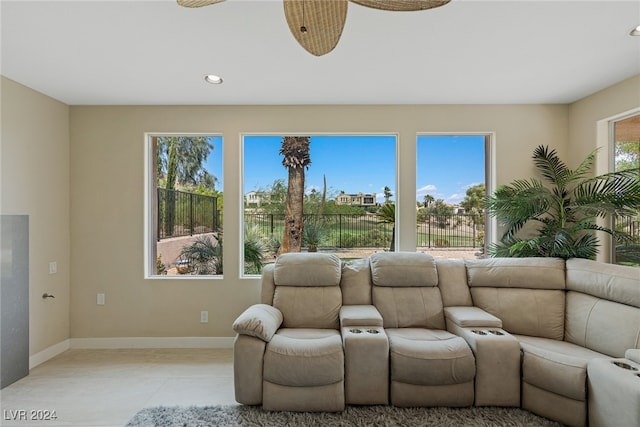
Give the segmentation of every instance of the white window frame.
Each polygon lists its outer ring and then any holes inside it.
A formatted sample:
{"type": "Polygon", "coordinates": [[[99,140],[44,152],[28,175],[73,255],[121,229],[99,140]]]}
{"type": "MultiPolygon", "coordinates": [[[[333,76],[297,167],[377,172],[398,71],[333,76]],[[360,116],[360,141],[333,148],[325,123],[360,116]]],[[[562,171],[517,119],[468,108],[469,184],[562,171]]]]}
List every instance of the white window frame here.
{"type": "Polygon", "coordinates": [[[345,136],[393,136],[395,139],[395,188],[394,195],[396,199],[396,221],[395,246],[397,252],[399,249],[399,232],[401,225],[399,222],[400,214],[400,201],[399,158],[400,136],[399,132],[337,132],[311,132],[297,131],[295,132],[241,132],[239,137],[240,145],[240,154],[239,179],[241,195],[240,200],[240,213],[241,215],[239,227],[239,271],[241,279],[254,279],[261,276],[256,274],[245,274],[244,269],[244,226],[245,222],[244,213],[244,193],[245,175],[244,171],[245,145],[245,137],[274,136],[280,137],[291,136],[331,136],[336,137],[345,136]]]}
{"type": "MultiPolygon", "coordinates": [[[[608,160],[607,164],[608,170],[605,172],[598,171],[597,174],[611,172],[615,172],[615,146],[616,142],[615,137],[615,123],[640,115],[640,108],[637,108],[613,117],[607,120],[608,140],[606,154],[607,152],[608,160]]],[[[608,263],[614,263],[616,259],[616,246],[613,240],[613,236],[608,235],[607,242],[609,247],[608,254],[609,258],[608,263]]],[[[608,226],[613,227],[614,225],[614,218],[608,218],[607,221],[609,222],[608,226]]]]}
{"type": "MultiPolygon", "coordinates": [[[[155,153],[153,149],[153,137],[175,137],[179,136],[196,137],[208,136],[213,137],[219,137],[223,139],[220,155],[223,159],[224,143],[224,137],[222,133],[218,132],[145,132],[144,137],[144,238],[143,245],[144,267],[144,279],[154,280],[222,280],[225,275],[170,275],[172,276],[154,274],[156,270],[155,250],[152,246],[156,243],[154,238],[156,234],[155,227],[155,217],[154,197],[155,183],[151,176],[155,177],[155,171],[150,170],[155,164],[155,153]]],[[[222,172],[224,172],[224,160],[222,163],[222,172]]],[[[224,194],[224,180],[222,191],[224,194]]]]}
{"type": "MultiPolygon", "coordinates": [[[[485,188],[487,196],[493,194],[497,185],[496,174],[496,151],[495,147],[496,141],[496,132],[492,131],[464,132],[418,132],[415,139],[416,149],[416,179],[414,184],[417,189],[417,175],[418,171],[417,158],[417,149],[418,137],[423,136],[481,136],[485,138],[485,154],[484,158],[485,178],[485,188]]],[[[485,236],[484,253],[488,255],[488,248],[490,244],[499,241],[498,232],[497,219],[485,212],[485,236]]]]}

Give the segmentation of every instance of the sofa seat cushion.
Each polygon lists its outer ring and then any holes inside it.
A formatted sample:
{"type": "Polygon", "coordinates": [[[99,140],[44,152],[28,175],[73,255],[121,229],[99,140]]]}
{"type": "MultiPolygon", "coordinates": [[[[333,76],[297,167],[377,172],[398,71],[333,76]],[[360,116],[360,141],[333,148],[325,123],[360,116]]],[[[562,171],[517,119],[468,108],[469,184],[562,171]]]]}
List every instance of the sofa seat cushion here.
{"type": "Polygon", "coordinates": [[[472,380],[475,376],[475,359],[472,352],[464,339],[443,330],[436,330],[416,328],[393,328],[385,330],[389,338],[391,371],[391,381],[417,385],[447,385],[465,383],[472,380]]]}
{"type": "Polygon", "coordinates": [[[520,335],[515,336],[520,342],[523,353],[522,378],[524,382],[537,387],[581,402],[586,400],[586,390],[587,364],[589,360],[596,358],[607,358],[608,356],[568,342],[520,335]]]}
{"type": "Polygon", "coordinates": [[[339,331],[328,329],[284,329],[278,331],[267,345],[264,358],[264,380],[278,385],[303,387],[308,386],[320,386],[338,383],[344,379],[344,356],[341,337],[339,331]]]}

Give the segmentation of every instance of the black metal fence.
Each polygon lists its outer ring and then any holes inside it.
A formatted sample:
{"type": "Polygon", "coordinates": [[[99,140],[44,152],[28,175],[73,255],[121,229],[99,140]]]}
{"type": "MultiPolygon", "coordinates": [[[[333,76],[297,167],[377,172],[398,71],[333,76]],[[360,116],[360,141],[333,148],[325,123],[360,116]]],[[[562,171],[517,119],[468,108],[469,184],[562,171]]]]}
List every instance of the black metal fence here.
{"type": "Polygon", "coordinates": [[[157,208],[158,214],[157,229],[158,240],[169,238],[214,232],[220,228],[220,217],[217,207],[217,197],[161,188],[157,188],[157,208]]]}
{"type": "Polygon", "coordinates": [[[484,218],[478,215],[454,214],[449,215],[426,215],[421,222],[417,223],[417,246],[431,248],[435,247],[440,248],[475,248],[484,246],[484,218]]]}
{"type": "Polygon", "coordinates": [[[640,243],[640,220],[632,218],[616,216],[615,221],[615,230],[625,232],[630,236],[631,236],[634,242],[640,243]]]}
{"type": "MultiPolygon", "coordinates": [[[[305,222],[314,222],[322,224],[323,236],[321,247],[351,248],[390,247],[393,231],[393,224],[378,223],[376,214],[325,214],[321,216],[314,214],[307,214],[303,217],[305,222]]],[[[482,247],[484,243],[484,229],[483,222],[478,216],[470,215],[433,215],[425,217],[423,221],[417,224],[417,247],[468,248],[482,247]]],[[[259,236],[281,240],[284,228],[284,214],[244,213],[245,226],[254,228],[259,236]]]]}
{"type": "Polygon", "coordinates": [[[634,218],[624,217],[615,217],[615,230],[621,232],[627,233],[631,238],[631,240],[615,245],[614,258],[616,263],[634,265],[640,265],[640,220],[634,218]]]}

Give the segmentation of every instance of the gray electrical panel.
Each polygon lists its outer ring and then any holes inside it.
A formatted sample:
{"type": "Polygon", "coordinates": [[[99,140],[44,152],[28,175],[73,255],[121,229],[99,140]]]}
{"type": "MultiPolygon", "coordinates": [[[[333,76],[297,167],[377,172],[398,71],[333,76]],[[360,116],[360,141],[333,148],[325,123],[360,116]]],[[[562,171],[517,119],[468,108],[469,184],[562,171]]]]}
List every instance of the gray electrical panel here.
{"type": "Polygon", "coordinates": [[[0,262],[0,353],[1,378],[0,388],[4,388],[29,374],[29,215],[0,215],[0,235],[1,239],[0,262]]]}

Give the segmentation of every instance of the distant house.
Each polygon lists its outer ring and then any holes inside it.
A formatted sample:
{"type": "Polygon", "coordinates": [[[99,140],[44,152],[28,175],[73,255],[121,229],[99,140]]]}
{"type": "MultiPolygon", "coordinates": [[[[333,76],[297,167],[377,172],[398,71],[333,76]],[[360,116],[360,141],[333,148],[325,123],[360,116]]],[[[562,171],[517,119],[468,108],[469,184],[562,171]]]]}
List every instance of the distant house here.
{"type": "Polygon", "coordinates": [[[348,194],[342,193],[336,197],[335,201],[337,205],[347,205],[367,207],[368,206],[376,206],[376,193],[366,193],[348,194]]]}
{"type": "Polygon", "coordinates": [[[465,213],[465,209],[462,207],[458,205],[453,205],[452,208],[453,214],[458,215],[464,215],[465,213]]]}
{"type": "Polygon", "coordinates": [[[245,206],[253,208],[259,208],[262,203],[268,202],[270,198],[270,194],[266,192],[258,191],[252,191],[245,194],[245,206]]]}

